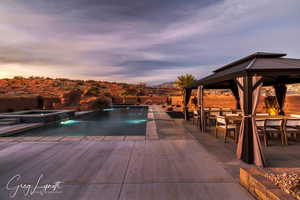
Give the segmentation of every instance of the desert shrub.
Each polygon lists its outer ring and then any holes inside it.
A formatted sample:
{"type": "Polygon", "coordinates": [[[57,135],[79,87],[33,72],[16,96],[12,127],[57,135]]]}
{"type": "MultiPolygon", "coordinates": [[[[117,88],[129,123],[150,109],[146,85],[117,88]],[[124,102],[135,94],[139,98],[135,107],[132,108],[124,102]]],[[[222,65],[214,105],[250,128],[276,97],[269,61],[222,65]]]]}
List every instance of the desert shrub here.
{"type": "Polygon", "coordinates": [[[100,91],[98,87],[94,86],[91,86],[88,90],[87,94],[88,93],[90,95],[96,96],[99,95],[100,91]]]}
{"type": "Polygon", "coordinates": [[[94,84],[98,82],[94,80],[87,80],[84,82],[92,84],[94,83],[94,84]]]}
{"type": "Polygon", "coordinates": [[[54,87],[60,87],[62,85],[61,82],[53,82],[52,85],[54,87]]]}
{"type": "Polygon", "coordinates": [[[84,103],[83,107],[85,107],[85,109],[92,110],[90,109],[95,110],[100,109],[110,106],[111,102],[111,99],[107,97],[103,96],[95,98],[93,98],[89,100],[84,103]]]}
{"type": "Polygon", "coordinates": [[[77,80],[76,82],[78,86],[83,86],[85,82],[82,80],[77,80]]]}
{"type": "Polygon", "coordinates": [[[110,97],[111,99],[112,95],[112,94],[108,92],[105,92],[103,95],[106,97],[110,97]]]}
{"type": "Polygon", "coordinates": [[[126,87],[125,92],[122,93],[124,97],[125,96],[136,96],[138,92],[135,88],[127,88],[126,87]]]}

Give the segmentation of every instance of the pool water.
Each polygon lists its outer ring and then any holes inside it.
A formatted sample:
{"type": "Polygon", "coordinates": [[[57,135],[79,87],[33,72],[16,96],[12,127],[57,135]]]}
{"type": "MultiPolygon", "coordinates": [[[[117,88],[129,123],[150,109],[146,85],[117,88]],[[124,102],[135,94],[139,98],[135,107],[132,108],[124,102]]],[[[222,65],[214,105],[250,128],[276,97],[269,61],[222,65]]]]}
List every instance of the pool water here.
{"type": "Polygon", "coordinates": [[[117,107],[103,110],[93,114],[93,115],[80,118],[63,121],[33,130],[27,131],[17,135],[18,136],[142,136],[146,135],[146,128],[148,108],[146,107],[117,107]]]}

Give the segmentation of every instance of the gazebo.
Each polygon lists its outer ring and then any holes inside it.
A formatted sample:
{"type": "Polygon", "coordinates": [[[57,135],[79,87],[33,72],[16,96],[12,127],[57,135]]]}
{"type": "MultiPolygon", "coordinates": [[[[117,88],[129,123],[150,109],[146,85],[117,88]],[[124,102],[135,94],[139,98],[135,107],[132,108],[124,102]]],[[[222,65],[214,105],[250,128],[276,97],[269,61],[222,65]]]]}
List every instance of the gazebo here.
{"type": "Polygon", "coordinates": [[[204,114],[203,101],[203,89],[230,89],[232,92],[237,102],[237,107],[241,109],[243,118],[242,120],[236,154],[238,159],[240,159],[247,163],[263,167],[265,163],[260,143],[259,137],[257,133],[255,119],[256,110],[259,98],[260,90],[262,86],[274,86],[276,96],[280,109],[280,113],[278,114],[284,115],[284,103],[287,89],[286,84],[300,83],[300,59],[282,58],[288,54],[280,53],[272,53],[258,52],[233,62],[215,70],[213,74],[199,80],[194,84],[189,86],[184,89],[184,107],[185,119],[188,120],[188,108],[187,106],[193,89],[197,89],[197,96],[201,112],[202,132],[204,125],[203,118],[204,114]]]}

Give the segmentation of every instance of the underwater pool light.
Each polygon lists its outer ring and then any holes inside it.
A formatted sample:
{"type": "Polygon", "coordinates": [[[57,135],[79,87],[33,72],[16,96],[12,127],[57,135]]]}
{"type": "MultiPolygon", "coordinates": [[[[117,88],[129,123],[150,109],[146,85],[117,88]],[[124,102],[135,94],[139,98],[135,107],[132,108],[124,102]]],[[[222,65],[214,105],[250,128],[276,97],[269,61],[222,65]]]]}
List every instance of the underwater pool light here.
{"type": "Polygon", "coordinates": [[[61,121],[60,124],[65,125],[69,125],[74,124],[82,122],[78,120],[67,120],[65,121],[61,121]]]}
{"type": "Polygon", "coordinates": [[[132,124],[136,124],[143,123],[147,121],[146,119],[137,119],[133,120],[126,120],[126,123],[132,124]]]}

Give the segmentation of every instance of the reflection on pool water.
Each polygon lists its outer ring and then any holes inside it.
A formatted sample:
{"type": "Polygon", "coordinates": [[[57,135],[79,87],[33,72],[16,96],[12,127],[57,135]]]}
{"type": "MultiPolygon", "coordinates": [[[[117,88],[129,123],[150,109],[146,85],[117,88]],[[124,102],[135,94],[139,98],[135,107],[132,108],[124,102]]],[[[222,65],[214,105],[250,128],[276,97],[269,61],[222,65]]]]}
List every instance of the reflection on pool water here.
{"type": "Polygon", "coordinates": [[[146,107],[121,107],[119,108],[109,108],[89,116],[82,117],[79,119],[72,119],[63,121],[43,127],[25,132],[24,132],[16,136],[106,136],[104,135],[112,136],[120,136],[127,135],[129,136],[146,135],[146,128],[148,108],[146,107]]]}

